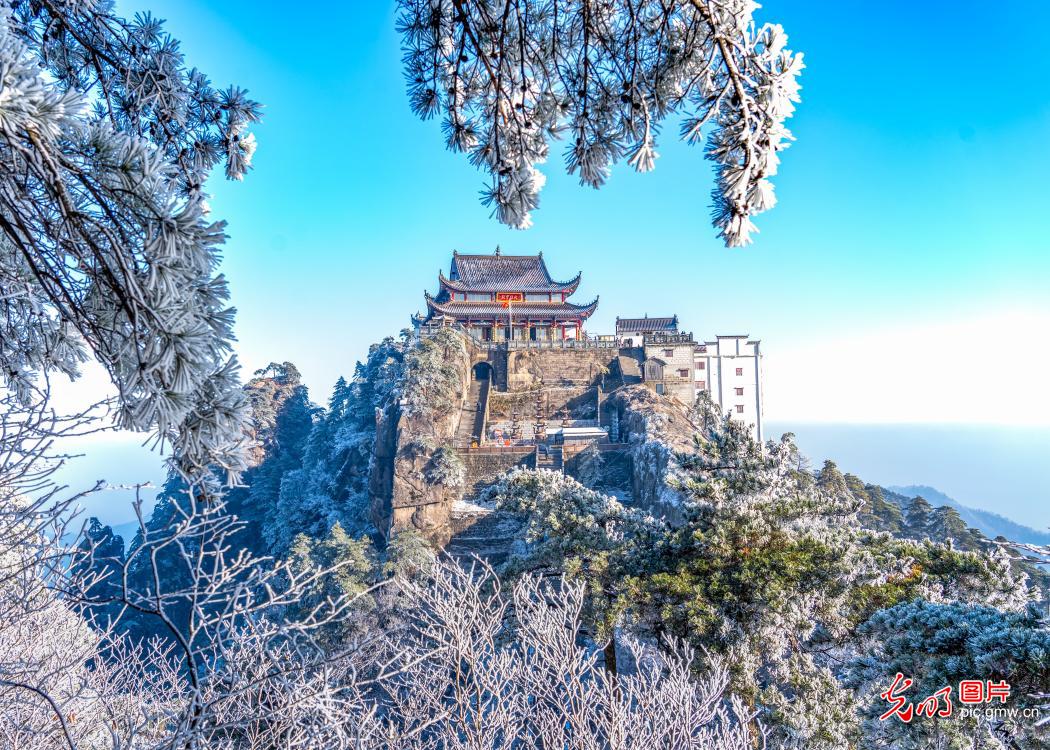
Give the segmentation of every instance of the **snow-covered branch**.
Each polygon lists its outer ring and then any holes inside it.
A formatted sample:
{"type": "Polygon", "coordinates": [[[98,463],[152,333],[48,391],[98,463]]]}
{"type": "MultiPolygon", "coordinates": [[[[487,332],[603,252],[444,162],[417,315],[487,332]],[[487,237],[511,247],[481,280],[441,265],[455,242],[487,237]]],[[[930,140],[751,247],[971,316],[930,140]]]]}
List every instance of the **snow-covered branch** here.
{"type": "Polygon", "coordinates": [[[716,184],[713,194],[713,223],[728,246],[748,245],[755,228],[751,218],[775,205],[772,178],[792,134],[783,126],[799,99],[798,79],[803,57],[786,49],[787,36],[778,24],[755,25],[752,17],[756,4],[747,0],[691,0],[677,4],[640,0],[544,2],[540,0],[400,0],[399,22],[411,108],[423,119],[440,115],[448,149],[468,153],[471,163],[491,176],[482,198],[500,222],[519,228],[529,227],[546,177],[538,169],[547,159],[552,140],[566,138],[565,161],[568,173],[578,175],[582,184],[597,188],[606,183],[613,165],[623,157],[636,171],[647,172],[655,166],[657,137],[664,120],[671,115],[683,116],[681,136],[691,144],[706,139],[705,156],[716,164],[716,184]]]}
{"type": "Polygon", "coordinates": [[[117,390],[117,423],[128,429],[154,432],[158,440],[171,444],[177,468],[198,480],[211,479],[207,466],[223,469],[234,479],[243,466],[241,431],[245,410],[231,348],[233,315],[224,278],[216,272],[224,225],[210,218],[203,185],[213,167],[224,162],[228,176],[239,180],[249,167],[255,142],[245,128],[258,118],[258,106],[237,89],[215,90],[198,70],[187,68],[176,43],[148,13],[129,20],[115,15],[109,3],[18,0],[0,14],[0,88],[0,299],[0,367],[6,387],[27,400],[41,373],[56,372],[75,377],[81,364],[92,355],[107,369],[117,390]]]}

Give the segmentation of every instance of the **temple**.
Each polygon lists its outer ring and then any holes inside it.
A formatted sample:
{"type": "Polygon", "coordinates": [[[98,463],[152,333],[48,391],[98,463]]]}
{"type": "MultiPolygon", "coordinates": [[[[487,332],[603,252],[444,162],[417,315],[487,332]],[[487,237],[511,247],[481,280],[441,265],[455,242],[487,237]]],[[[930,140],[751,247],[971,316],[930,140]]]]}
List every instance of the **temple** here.
{"type": "Polygon", "coordinates": [[[454,252],[448,277],[439,272],[439,291],[435,297],[426,291],[427,315],[414,317],[414,324],[457,324],[479,341],[548,341],[585,339],[584,324],[597,308],[598,299],[583,305],[569,301],[580,283],[581,273],[567,281],[556,281],[551,276],[541,255],[503,255],[497,247],[495,254],[461,254],[454,252]]]}

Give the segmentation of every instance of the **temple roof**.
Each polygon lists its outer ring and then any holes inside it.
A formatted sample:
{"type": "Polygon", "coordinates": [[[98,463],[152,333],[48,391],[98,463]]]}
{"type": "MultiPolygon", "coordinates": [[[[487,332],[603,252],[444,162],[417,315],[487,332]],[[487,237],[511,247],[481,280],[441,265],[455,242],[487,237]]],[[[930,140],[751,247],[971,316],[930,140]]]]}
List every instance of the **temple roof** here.
{"type": "MultiPolygon", "coordinates": [[[[513,303],[510,312],[514,317],[550,318],[561,320],[587,319],[597,307],[598,297],[587,305],[578,305],[568,302],[543,303],[531,302],[513,303]]],[[[500,318],[508,315],[508,310],[499,302],[471,301],[439,302],[426,292],[426,301],[430,314],[438,313],[458,317],[491,317],[500,318]]]]}
{"type": "Polygon", "coordinates": [[[678,324],[677,315],[669,317],[616,318],[616,332],[621,333],[669,332],[677,332],[678,324]]]}
{"type": "Polygon", "coordinates": [[[580,281],[581,273],[571,280],[563,282],[552,279],[541,253],[537,255],[503,255],[498,251],[494,254],[454,254],[449,278],[439,273],[439,280],[442,286],[455,291],[484,291],[559,292],[574,293],[580,281]]]}

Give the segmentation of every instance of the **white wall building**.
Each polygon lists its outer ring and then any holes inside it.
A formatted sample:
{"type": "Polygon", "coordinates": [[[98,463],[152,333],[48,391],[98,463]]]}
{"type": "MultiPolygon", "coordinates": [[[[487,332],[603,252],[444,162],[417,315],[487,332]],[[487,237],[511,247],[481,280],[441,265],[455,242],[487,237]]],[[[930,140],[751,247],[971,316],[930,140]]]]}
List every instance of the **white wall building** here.
{"type": "Polygon", "coordinates": [[[763,403],[760,340],[750,340],[747,335],[735,336],[719,335],[713,340],[695,346],[694,361],[694,373],[696,394],[706,390],[723,412],[729,412],[733,419],[743,422],[751,426],[753,437],[760,442],[764,441],[763,424],[763,403]]]}
{"type": "Polygon", "coordinates": [[[616,318],[616,337],[621,347],[641,348],[642,381],[660,394],[672,395],[685,402],[695,399],[701,391],[706,391],[723,412],[751,427],[753,437],[760,442],[764,441],[762,379],[760,341],[751,339],[746,335],[716,335],[715,340],[695,344],[691,334],[680,333],[678,316],[654,317],[646,316],[642,318],[616,318]],[[692,380],[693,389],[687,385],[692,380]]]}

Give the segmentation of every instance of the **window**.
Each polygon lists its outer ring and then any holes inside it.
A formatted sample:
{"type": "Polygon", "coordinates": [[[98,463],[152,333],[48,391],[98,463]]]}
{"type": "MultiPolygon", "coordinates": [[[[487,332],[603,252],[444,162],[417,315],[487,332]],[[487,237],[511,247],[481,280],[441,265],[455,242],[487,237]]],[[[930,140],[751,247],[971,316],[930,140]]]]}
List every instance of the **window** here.
{"type": "Polygon", "coordinates": [[[738,376],[742,376],[743,374],[743,368],[736,368],[736,375],[738,376]]]}
{"type": "Polygon", "coordinates": [[[679,369],[678,371],[678,375],[683,378],[688,378],[689,376],[689,370],[687,369],[679,369]]]}
{"type": "Polygon", "coordinates": [[[664,349],[663,352],[663,356],[669,358],[674,356],[674,350],[672,349],[664,349]]]}
{"type": "Polygon", "coordinates": [[[526,300],[530,301],[549,302],[549,294],[542,293],[528,293],[524,296],[526,300]]]}
{"type": "Polygon", "coordinates": [[[698,381],[697,382],[697,388],[702,390],[707,388],[706,387],[706,381],[702,380],[698,381]]]}
{"type": "Polygon", "coordinates": [[[466,300],[473,301],[487,301],[491,300],[491,294],[474,292],[470,292],[465,294],[466,300]]]}
{"type": "Polygon", "coordinates": [[[705,370],[706,368],[706,363],[702,361],[696,364],[698,370],[705,370]]]}
{"type": "Polygon", "coordinates": [[[662,383],[658,383],[655,385],[656,393],[662,395],[664,394],[664,384],[662,383]]]}
{"type": "Polygon", "coordinates": [[[744,406],[739,404],[735,406],[736,413],[743,413],[744,411],[744,406]]]}
{"type": "Polygon", "coordinates": [[[742,387],[739,387],[735,388],[735,395],[739,396],[743,396],[744,394],[744,390],[742,387]]]}

